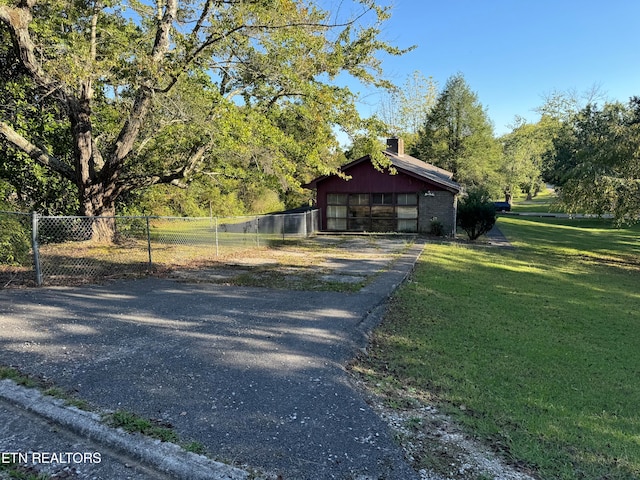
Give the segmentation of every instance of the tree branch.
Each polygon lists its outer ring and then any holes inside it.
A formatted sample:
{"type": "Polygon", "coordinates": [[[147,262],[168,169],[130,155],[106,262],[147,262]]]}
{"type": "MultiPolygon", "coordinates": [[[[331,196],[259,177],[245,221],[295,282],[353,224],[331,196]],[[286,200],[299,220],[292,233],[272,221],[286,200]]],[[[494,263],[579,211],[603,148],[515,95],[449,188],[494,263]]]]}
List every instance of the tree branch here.
{"type": "Polygon", "coordinates": [[[46,74],[36,56],[35,49],[35,45],[32,40],[29,31],[29,26],[32,20],[30,8],[35,4],[34,0],[21,1],[18,7],[0,6],[0,21],[7,25],[11,36],[22,64],[29,74],[38,85],[47,89],[58,89],[62,86],[57,82],[55,82],[46,74]]]}
{"type": "Polygon", "coordinates": [[[31,158],[40,164],[61,175],[65,178],[75,183],[76,177],[74,170],[68,165],[56,157],[47,153],[42,149],[30,142],[17,132],[10,126],[4,122],[0,121],[0,136],[2,137],[19,150],[27,154],[31,158]]]}
{"type": "MultiPolygon", "coordinates": [[[[109,164],[110,170],[115,171],[123,160],[131,151],[138,136],[144,120],[149,111],[151,104],[151,100],[154,93],[154,89],[148,86],[141,86],[138,91],[131,111],[129,117],[121,130],[115,143],[115,147],[112,155],[109,159],[109,164]]],[[[170,42],[170,31],[177,14],[177,0],[167,0],[165,6],[164,14],[160,18],[152,51],[152,60],[157,63],[161,62],[169,48],[170,42]]]]}
{"type": "Polygon", "coordinates": [[[143,176],[135,176],[129,177],[120,182],[117,191],[118,195],[130,190],[142,187],[146,187],[158,184],[170,184],[182,188],[186,188],[188,179],[192,176],[201,162],[210,145],[210,141],[193,148],[185,165],[177,169],[171,171],[143,176]]]}

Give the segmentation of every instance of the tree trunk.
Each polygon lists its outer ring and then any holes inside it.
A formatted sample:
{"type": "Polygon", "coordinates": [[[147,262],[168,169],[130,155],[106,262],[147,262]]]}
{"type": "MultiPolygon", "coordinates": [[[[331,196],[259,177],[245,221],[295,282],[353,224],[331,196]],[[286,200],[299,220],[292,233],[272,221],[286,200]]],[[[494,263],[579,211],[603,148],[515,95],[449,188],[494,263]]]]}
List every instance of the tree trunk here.
{"type": "Polygon", "coordinates": [[[78,97],[68,96],[67,101],[68,115],[70,120],[74,146],[75,168],[75,180],[78,190],[80,202],[80,215],[94,218],[92,222],[92,241],[111,243],[115,236],[115,197],[111,194],[115,189],[113,183],[103,178],[105,173],[101,169],[102,157],[95,146],[93,139],[93,131],[91,117],[91,103],[93,94],[92,81],[89,77],[82,81],[78,97]],[[105,188],[105,183],[109,183],[112,188],[105,188]]]}
{"type": "Polygon", "coordinates": [[[104,193],[101,185],[96,185],[84,191],[81,197],[81,208],[80,215],[88,217],[93,217],[92,226],[92,240],[101,243],[113,243],[116,232],[115,209],[114,199],[104,193]]]}

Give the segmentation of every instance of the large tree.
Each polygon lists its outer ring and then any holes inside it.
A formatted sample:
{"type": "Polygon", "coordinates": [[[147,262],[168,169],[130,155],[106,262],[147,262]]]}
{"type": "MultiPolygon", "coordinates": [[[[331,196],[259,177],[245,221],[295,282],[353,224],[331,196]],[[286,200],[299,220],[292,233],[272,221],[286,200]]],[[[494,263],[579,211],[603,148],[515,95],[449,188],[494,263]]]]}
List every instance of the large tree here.
{"type": "Polygon", "coordinates": [[[555,141],[553,164],[548,174],[549,180],[556,184],[560,194],[560,200],[570,212],[583,212],[595,214],[613,214],[618,223],[637,221],[640,216],[640,98],[634,96],[627,105],[618,102],[606,104],[602,107],[588,105],[566,122],[555,141]]]}
{"type": "Polygon", "coordinates": [[[420,71],[414,71],[401,86],[397,86],[390,91],[384,94],[379,106],[377,114],[381,121],[386,125],[385,136],[403,137],[406,148],[410,149],[416,142],[419,130],[423,127],[431,110],[435,105],[437,94],[437,86],[433,78],[424,76],[420,71]]]}
{"type": "Polygon", "coordinates": [[[530,199],[537,194],[539,188],[543,182],[543,177],[547,169],[549,153],[553,148],[553,140],[561,126],[561,122],[557,119],[544,114],[537,123],[529,123],[519,117],[515,119],[511,132],[500,138],[503,148],[503,163],[501,169],[504,195],[507,202],[511,202],[511,198],[515,193],[523,192],[527,194],[527,198],[530,199]]]}
{"type": "Polygon", "coordinates": [[[327,12],[301,0],[247,0],[243,1],[193,0],[132,1],[108,0],[81,0],[73,1],[1,0],[0,5],[0,35],[12,41],[2,49],[3,86],[21,100],[0,111],[0,139],[14,162],[26,158],[75,186],[81,215],[113,215],[117,201],[132,191],[155,184],[183,185],[196,174],[242,176],[242,167],[250,165],[266,179],[283,183],[294,180],[298,162],[304,162],[308,169],[327,170],[324,154],[331,149],[330,126],[357,127],[359,121],[351,92],[330,83],[342,71],[378,86],[383,86],[376,52],[402,53],[377,38],[389,11],[370,0],[354,0],[359,13],[338,22],[327,12]],[[58,129],[55,143],[50,135],[34,133],[24,122],[26,107],[47,111],[46,119],[30,116],[42,125],[58,129]],[[299,142],[295,131],[301,129],[305,134],[299,142]]]}
{"type": "Polygon", "coordinates": [[[418,135],[418,140],[412,152],[415,156],[452,172],[457,181],[468,186],[483,186],[488,189],[497,184],[497,173],[501,154],[499,145],[494,137],[493,126],[484,108],[461,74],[450,77],[437,99],[418,135]]]}

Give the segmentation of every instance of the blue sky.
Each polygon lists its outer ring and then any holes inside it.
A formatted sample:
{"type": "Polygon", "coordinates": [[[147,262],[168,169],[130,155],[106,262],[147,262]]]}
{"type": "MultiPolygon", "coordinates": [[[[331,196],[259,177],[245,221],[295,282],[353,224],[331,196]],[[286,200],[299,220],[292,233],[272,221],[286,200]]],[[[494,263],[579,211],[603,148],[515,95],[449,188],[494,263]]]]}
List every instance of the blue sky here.
{"type": "MultiPolygon", "coordinates": [[[[608,99],[626,102],[630,96],[640,95],[640,40],[637,32],[640,15],[640,2],[636,0],[534,0],[393,0],[392,18],[387,22],[382,35],[383,39],[399,47],[418,45],[416,49],[400,57],[384,57],[383,66],[387,78],[400,86],[415,69],[437,81],[440,89],[453,74],[461,73],[488,112],[498,135],[509,132],[508,126],[517,114],[533,122],[539,118],[533,110],[542,104],[544,95],[556,90],[575,89],[579,94],[598,84],[608,99]]],[[[373,91],[354,85],[352,89],[361,92],[363,99],[358,107],[365,117],[375,112],[380,97],[373,91]]]]}

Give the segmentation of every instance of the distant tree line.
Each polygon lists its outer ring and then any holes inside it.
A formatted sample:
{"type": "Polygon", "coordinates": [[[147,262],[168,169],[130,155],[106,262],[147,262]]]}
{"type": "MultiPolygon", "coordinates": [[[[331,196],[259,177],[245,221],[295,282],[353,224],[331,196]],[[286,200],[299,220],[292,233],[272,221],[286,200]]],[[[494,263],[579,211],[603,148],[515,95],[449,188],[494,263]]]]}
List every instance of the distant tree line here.
{"type": "MultiPolygon", "coordinates": [[[[460,73],[449,78],[440,92],[434,96],[434,83],[422,81],[422,93],[412,92],[413,101],[425,100],[426,109],[406,108],[403,111],[421,112],[422,120],[417,128],[403,130],[397,127],[410,124],[402,116],[403,109],[396,109],[395,121],[386,131],[407,138],[408,152],[417,157],[453,172],[455,179],[469,191],[484,190],[492,197],[510,202],[514,195],[525,194],[529,198],[535,197],[548,182],[557,190],[559,207],[571,213],[612,214],[618,223],[636,222],[640,215],[640,97],[633,97],[626,103],[606,101],[597,87],[581,95],[570,91],[549,93],[539,110],[540,119],[533,124],[524,119],[516,116],[509,133],[497,138],[486,110],[460,73]]],[[[400,95],[400,105],[411,100],[400,95]]],[[[419,85],[414,74],[411,85],[419,85]]]]}

